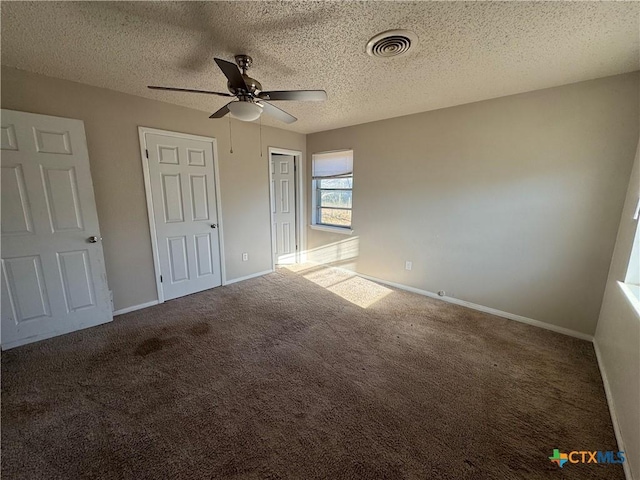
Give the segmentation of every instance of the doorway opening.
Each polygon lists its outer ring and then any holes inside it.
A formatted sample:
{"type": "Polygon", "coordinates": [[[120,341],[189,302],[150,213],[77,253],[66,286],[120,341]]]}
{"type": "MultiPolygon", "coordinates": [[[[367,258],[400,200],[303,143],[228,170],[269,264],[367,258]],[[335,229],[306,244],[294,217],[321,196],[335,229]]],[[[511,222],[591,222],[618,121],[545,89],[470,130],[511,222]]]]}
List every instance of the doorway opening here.
{"type": "Polygon", "coordinates": [[[305,166],[301,152],[273,147],[269,147],[269,175],[272,257],[272,266],[275,270],[276,265],[287,265],[304,262],[304,248],[306,244],[305,226],[304,191],[305,166]]]}

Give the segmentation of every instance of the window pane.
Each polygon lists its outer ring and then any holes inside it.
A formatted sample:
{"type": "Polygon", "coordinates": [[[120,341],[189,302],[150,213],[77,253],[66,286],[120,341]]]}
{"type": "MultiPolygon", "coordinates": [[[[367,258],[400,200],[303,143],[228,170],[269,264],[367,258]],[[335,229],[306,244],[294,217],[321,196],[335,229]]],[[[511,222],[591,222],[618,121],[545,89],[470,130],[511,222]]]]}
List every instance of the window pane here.
{"type": "Polygon", "coordinates": [[[319,201],[319,206],[324,207],[352,208],[352,191],[348,190],[347,191],[337,190],[320,190],[319,201]]]}
{"type": "Polygon", "coordinates": [[[338,210],[327,208],[319,208],[319,223],[331,225],[341,226],[348,227],[351,225],[351,210],[338,210]]]}
{"type": "Polygon", "coordinates": [[[318,188],[324,189],[327,188],[352,188],[353,184],[353,177],[345,177],[347,178],[342,178],[324,179],[318,180],[318,188]]]}

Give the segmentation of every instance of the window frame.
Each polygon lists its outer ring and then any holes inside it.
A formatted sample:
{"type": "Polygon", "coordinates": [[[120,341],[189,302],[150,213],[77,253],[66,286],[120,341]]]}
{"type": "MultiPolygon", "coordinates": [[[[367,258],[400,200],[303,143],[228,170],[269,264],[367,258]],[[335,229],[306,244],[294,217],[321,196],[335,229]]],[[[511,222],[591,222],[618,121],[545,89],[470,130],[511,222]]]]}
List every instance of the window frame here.
{"type": "Polygon", "coordinates": [[[339,175],[323,178],[325,179],[350,178],[352,184],[351,188],[321,188],[320,183],[323,179],[313,178],[313,168],[314,156],[326,153],[332,153],[349,152],[353,158],[353,149],[345,149],[343,150],[337,150],[330,152],[318,152],[312,155],[312,166],[311,170],[312,182],[312,222],[310,226],[312,229],[328,231],[339,233],[348,234],[353,233],[353,217],[351,217],[351,221],[349,225],[340,225],[320,222],[321,215],[319,209],[339,210],[350,211],[353,216],[353,181],[354,175],[353,171],[349,174],[339,175]],[[322,207],[320,195],[325,191],[351,191],[351,208],[341,207],[322,207]]]}
{"type": "Polygon", "coordinates": [[[634,236],[630,254],[625,273],[624,281],[618,281],[619,286],[633,307],[640,318],[640,271],[638,265],[640,258],[640,197],[636,205],[632,219],[636,222],[634,236]]]}

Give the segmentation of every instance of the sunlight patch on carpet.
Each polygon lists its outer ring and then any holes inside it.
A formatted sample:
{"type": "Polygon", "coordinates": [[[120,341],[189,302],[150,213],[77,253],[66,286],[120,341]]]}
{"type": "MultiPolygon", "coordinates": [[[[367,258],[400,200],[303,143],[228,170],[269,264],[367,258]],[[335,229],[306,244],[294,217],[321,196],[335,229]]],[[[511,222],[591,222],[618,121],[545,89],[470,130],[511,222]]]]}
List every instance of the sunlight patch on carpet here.
{"type": "Polygon", "coordinates": [[[326,289],[350,302],[363,308],[367,308],[386,296],[392,292],[392,290],[358,276],[355,276],[347,280],[338,283],[326,289]]]}
{"type": "Polygon", "coordinates": [[[304,278],[354,304],[362,308],[367,308],[369,307],[392,292],[392,290],[376,283],[360,277],[353,273],[347,271],[310,264],[306,264],[290,265],[283,268],[299,274],[304,278]]]}

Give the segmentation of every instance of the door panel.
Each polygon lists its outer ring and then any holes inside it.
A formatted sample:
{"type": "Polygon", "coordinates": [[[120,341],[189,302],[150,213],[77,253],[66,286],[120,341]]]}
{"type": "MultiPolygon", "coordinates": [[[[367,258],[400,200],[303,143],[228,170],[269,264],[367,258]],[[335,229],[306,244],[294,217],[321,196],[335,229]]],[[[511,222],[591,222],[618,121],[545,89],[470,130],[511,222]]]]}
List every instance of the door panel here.
{"type": "Polygon", "coordinates": [[[79,231],[83,230],[83,225],[78,196],[78,190],[76,176],[74,167],[64,168],[51,168],[41,167],[43,183],[43,188],[46,193],[47,205],[52,232],[59,232],[71,230],[79,231]]]}
{"type": "Polygon", "coordinates": [[[95,297],[93,281],[88,257],[90,253],[86,250],[81,250],[77,251],[58,253],[59,272],[62,279],[68,311],[75,311],[81,309],[95,306],[95,297]]]}
{"type": "Polygon", "coordinates": [[[296,262],[296,240],[295,179],[294,156],[273,154],[271,159],[272,187],[272,194],[271,203],[274,224],[273,228],[274,264],[291,264],[296,262]]]}
{"type": "Polygon", "coordinates": [[[183,222],[184,220],[184,211],[182,201],[181,180],[179,172],[178,174],[162,174],[162,183],[163,187],[162,191],[165,221],[166,223],[183,222]]]}
{"type": "Polygon", "coordinates": [[[4,167],[3,165],[1,174],[2,178],[1,186],[3,207],[2,212],[2,235],[8,235],[14,234],[17,235],[33,233],[33,228],[31,211],[28,199],[21,165],[15,165],[4,167]]]}
{"type": "Polygon", "coordinates": [[[205,159],[205,152],[204,150],[188,148],[187,150],[188,158],[188,164],[191,166],[206,166],[205,159]]]}
{"type": "Polygon", "coordinates": [[[18,150],[16,138],[14,125],[5,125],[3,124],[0,129],[1,135],[0,149],[4,150],[18,150]]]}
{"type": "Polygon", "coordinates": [[[211,237],[209,233],[203,234],[195,235],[195,246],[197,269],[197,273],[199,277],[213,274],[213,260],[211,254],[211,237]]]}
{"type": "Polygon", "coordinates": [[[168,242],[169,246],[168,250],[169,254],[169,264],[171,272],[171,280],[175,283],[190,279],[189,278],[189,273],[186,244],[186,237],[183,236],[177,237],[168,238],[168,242]]]}
{"type": "Polygon", "coordinates": [[[192,202],[192,213],[193,215],[192,220],[197,221],[203,221],[209,219],[208,205],[207,180],[205,175],[190,175],[190,190],[192,202]]]}
{"type": "Polygon", "coordinates": [[[282,231],[281,240],[282,238],[282,254],[288,254],[292,253],[291,236],[291,224],[287,222],[283,222],[281,225],[282,231]]]}
{"type": "Polygon", "coordinates": [[[2,110],[1,144],[2,148],[2,347],[7,348],[110,321],[112,313],[101,242],[90,244],[86,240],[91,236],[100,237],[83,122],[78,120],[2,110]]]}
{"type": "Polygon", "coordinates": [[[148,154],[149,175],[158,259],[162,281],[161,285],[164,299],[167,300],[221,285],[219,235],[218,237],[213,146],[211,142],[146,132],[144,137],[148,154]]]}
{"type": "Polygon", "coordinates": [[[41,259],[39,255],[35,255],[7,259],[3,259],[3,272],[7,280],[10,303],[13,307],[16,315],[15,320],[17,324],[29,320],[50,316],[50,304],[43,278],[41,259]]]}
{"type": "Polygon", "coordinates": [[[35,135],[36,149],[38,153],[49,153],[69,155],[72,154],[70,142],[69,131],[52,131],[42,130],[36,127],[32,127],[35,135]]]}
{"type": "Polygon", "coordinates": [[[280,198],[281,208],[280,213],[283,214],[291,213],[290,206],[290,193],[293,189],[292,184],[289,179],[282,179],[280,182],[280,198]]]}
{"type": "Polygon", "coordinates": [[[177,165],[179,164],[178,153],[178,148],[170,146],[162,145],[157,146],[158,155],[158,159],[159,163],[164,164],[172,164],[177,165]]]}

